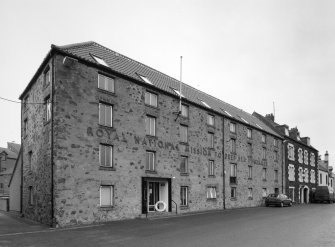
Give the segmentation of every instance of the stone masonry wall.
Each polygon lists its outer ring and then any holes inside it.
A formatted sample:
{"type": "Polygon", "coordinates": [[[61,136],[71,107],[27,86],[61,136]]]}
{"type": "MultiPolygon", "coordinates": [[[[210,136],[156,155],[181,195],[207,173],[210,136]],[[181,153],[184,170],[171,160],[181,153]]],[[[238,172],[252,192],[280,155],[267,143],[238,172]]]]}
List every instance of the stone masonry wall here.
{"type": "Polygon", "coordinates": [[[224,152],[225,164],[225,180],[226,208],[253,207],[262,205],[264,201],[262,188],[266,188],[268,193],[274,193],[274,189],[277,188],[282,192],[282,141],[278,138],[278,147],[274,147],[274,137],[268,134],[266,136],[266,144],[262,144],[261,137],[262,132],[260,130],[252,129],[252,139],[247,139],[247,130],[248,126],[225,118],[224,124],[225,128],[224,136],[225,140],[224,152]],[[237,164],[237,183],[230,183],[230,174],[231,164],[237,164]],[[230,139],[232,138],[236,140],[236,154],[231,153],[230,148],[230,139]],[[236,134],[231,133],[229,128],[230,122],[236,123],[236,134]],[[231,198],[231,187],[236,187],[237,194],[236,198],[231,198]],[[252,157],[249,157],[248,150],[248,143],[252,143],[252,157]],[[266,174],[267,173],[265,182],[262,178],[262,169],[267,168],[266,174]],[[264,146],[266,149],[266,160],[262,160],[262,150],[264,146]],[[249,165],[252,167],[252,179],[248,178],[249,165]],[[252,198],[249,198],[248,193],[248,188],[252,188],[253,194],[252,198]],[[275,161],[274,150],[278,150],[278,161],[275,161]],[[275,170],[278,170],[278,182],[275,181],[275,170]]]}
{"type": "Polygon", "coordinates": [[[63,65],[63,56],[56,56],[55,121],[55,215],[57,223],[61,226],[114,220],[138,217],[142,212],[142,199],[141,182],[143,177],[155,177],[170,178],[172,182],[172,199],[178,203],[179,210],[190,211],[217,209],[223,209],[222,121],[220,117],[215,116],[215,128],[206,125],[207,110],[189,105],[189,119],[184,119],[180,117],[176,120],[179,104],[179,100],[151,88],[145,84],[141,85],[116,77],[112,74],[106,74],[115,78],[115,93],[105,92],[97,88],[98,72],[105,72],[78,62],[74,63],[70,66],[63,65]],[[113,208],[104,209],[99,207],[99,186],[105,183],[114,185],[114,204],[113,208]],[[113,144],[113,169],[102,169],[99,165],[99,143],[113,144]],[[99,115],[98,106],[99,101],[113,105],[113,128],[105,127],[98,124],[99,115]],[[156,173],[149,173],[145,171],[146,150],[156,151],[156,173]],[[156,137],[148,137],[145,133],[145,118],[147,114],[156,117],[156,137]],[[154,108],[144,105],[144,97],[146,89],[158,93],[158,107],[154,108]],[[189,186],[188,207],[180,207],[180,186],[189,186]],[[189,159],[189,174],[185,176],[180,175],[180,155],[186,155],[189,159]],[[188,126],[189,141],[187,146],[180,143],[180,122],[188,126]],[[206,186],[216,186],[217,198],[211,201],[206,198],[206,186]],[[210,151],[207,136],[208,131],[215,133],[215,148],[210,151]],[[214,160],[215,166],[215,176],[208,177],[208,159],[214,160]]]}
{"type": "MultiPolygon", "coordinates": [[[[45,99],[50,96],[51,90],[51,84],[44,84],[44,73],[42,72],[38,77],[34,84],[27,94],[23,97],[28,103],[26,106],[22,105],[22,120],[21,127],[23,151],[23,196],[22,200],[23,208],[23,213],[25,217],[34,220],[47,224],[51,224],[51,175],[50,154],[51,122],[45,120],[45,112],[46,106],[44,103],[45,99]],[[27,123],[27,130],[25,134],[24,125],[25,120],[27,123]],[[32,191],[32,201],[30,201],[30,186],[32,191]],[[30,163],[29,152],[33,153],[32,154],[30,163]]],[[[51,71],[51,60],[47,66],[51,71]]]]}

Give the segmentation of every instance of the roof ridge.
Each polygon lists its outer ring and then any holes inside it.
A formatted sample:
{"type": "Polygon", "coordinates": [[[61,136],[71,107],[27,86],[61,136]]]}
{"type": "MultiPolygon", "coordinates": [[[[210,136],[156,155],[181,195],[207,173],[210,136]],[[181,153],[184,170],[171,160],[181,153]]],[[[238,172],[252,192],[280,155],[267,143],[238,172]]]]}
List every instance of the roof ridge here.
{"type": "Polygon", "coordinates": [[[94,41],[88,41],[84,42],[76,43],[60,46],[52,44],[56,47],[62,49],[66,49],[79,47],[91,45],[95,43],[94,41]]]}

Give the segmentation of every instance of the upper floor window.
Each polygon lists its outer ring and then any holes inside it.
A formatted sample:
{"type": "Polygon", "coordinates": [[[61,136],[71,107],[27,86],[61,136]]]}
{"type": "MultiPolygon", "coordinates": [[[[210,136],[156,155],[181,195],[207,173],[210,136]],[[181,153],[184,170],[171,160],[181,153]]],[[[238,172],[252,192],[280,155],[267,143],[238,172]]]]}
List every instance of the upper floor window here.
{"type": "Polygon", "coordinates": [[[252,144],[250,143],[246,144],[248,145],[248,156],[251,157],[252,155],[252,144]]]}
{"type": "Polygon", "coordinates": [[[298,162],[302,164],[303,162],[303,151],[300,147],[298,150],[298,162]]]}
{"type": "Polygon", "coordinates": [[[276,149],[274,152],[274,161],[277,162],[278,162],[279,158],[278,157],[278,152],[276,149]]]}
{"type": "Polygon", "coordinates": [[[307,166],[308,164],[308,158],[309,154],[308,156],[308,151],[306,150],[304,150],[304,162],[307,166]]]}
{"type": "Polygon", "coordinates": [[[294,161],[295,160],[294,155],[294,145],[289,143],[288,144],[288,159],[294,161]]]}
{"type": "Polygon", "coordinates": [[[181,115],[184,117],[188,118],[189,116],[189,107],[186,105],[182,104],[181,107],[181,115]]]}
{"type": "Polygon", "coordinates": [[[266,143],[266,135],[264,134],[262,134],[262,139],[261,137],[262,143],[266,143]]]}
{"type": "Polygon", "coordinates": [[[248,139],[252,139],[252,130],[248,128],[247,131],[247,137],[248,139]]]}
{"type": "Polygon", "coordinates": [[[113,107],[110,105],[102,103],[99,103],[99,124],[106,126],[112,127],[112,115],[113,107]]]}
{"type": "Polygon", "coordinates": [[[231,122],[230,125],[230,132],[232,133],[236,133],[236,124],[231,122]]]}
{"type": "Polygon", "coordinates": [[[231,164],[230,167],[230,183],[232,184],[236,184],[237,182],[237,164],[231,164]]]}
{"type": "Polygon", "coordinates": [[[146,128],[146,135],[155,136],[156,136],[155,126],[156,124],[156,118],[151,116],[146,116],[145,120],[146,128]]]}
{"type": "Polygon", "coordinates": [[[252,166],[248,166],[248,179],[252,179],[252,166]]]}
{"type": "Polygon", "coordinates": [[[98,74],[98,88],[106,91],[113,92],[114,92],[114,86],[115,82],[114,79],[100,74],[98,74]]]}
{"type": "Polygon", "coordinates": [[[145,104],[150,106],[157,107],[157,98],[158,100],[157,94],[146,91],[145,94],[145,104]]]}
{"type": "Polygon", "coordinates": [[[33,191],[33,187],[31,186],[29,186],[29,198],[28,203],[29,205],[33,205],[34,203],[33,191]]]}
{"type": "Polygon", "coordinates": [[[236,153],[236,140],[232,138],[231,137],[230,144],[230,152],[232,153],[236,153]]]}
{"type": "Polygon", "coordinates": [[[265,181],[266,181],[267,177],[267,170],[268,169],[264,168],[262,170],[262,180],[265,181]]]}
{"type": "Polygon", "coordinates": [[[184,125],[180,125],[180,132],[181,142],[187,143],[188,141],[188,127],[184,125]]]}
{"type": "Polygon", "coordinates": [[[295,181],[295,169],[294,165],[290,164],[289,163],[288,170],[288,180],[291,181],[295,181]]]}
{"type": "Polygon", "coordinates": [[[213,160],[209,160],[208,172],[209,176],[214,176],[215,174],[215,168],[214,161],[213,160]]]}
{"type": "Polygon", "coordinates": [[[208,114],[207,117],[207,124],[211,126],[214,126],[214,116],[210,114],[208,114]]]}
{"type": "Polygon", "coordinates": [[[315,155],[316,154],[312,153],[310,155],[310,164],[311,166],[315,166],[315,155]]]}
{"type": "Polygon", "coordinates": [[[278,182],[278,178],[279,178],[278,174],[278,170],[275,170],[274,173],[274,178],[275,182],[278,182]]]}
{"type": "Polygon", "coordinates": [[[188,173],[188,157],[186,156],[181,156],[180,172],[181,173],[188,173]]]}
{"type": "Polygon", "coordinates": [[[278,139],[274,138],[274,142],[273,143],[274,147],[278,147],[278,139]]]}
{"type": "Polygon", "coordinates": [[[266,159],[266,148],[263,147],[262,150],[262,159],[266,159]]]}
{"type": "Polygon", "coordinates": [[[45,87],[49,85],[51,81],[51,73],[49,65],[44,72],[43,77],[43,83],[45,87]]]}
{"type": "Polygon", "coordinates": [[[45,121],[48,122],[51,118],[51,100],[49,95],[45,100],[45,121]]]}
{"type": "Polygon", "coordinates": [[[155,171],[155,152],[151,151],[147,151],[146,154],[146,170],[153,171],[155,171]]]}
{"type": "Polygon", "coordinates": [[[111,167],[113,166],[113,147],[109,145],[100,144],[99,147],[99,158],[100,166],[111,167]]]}
{"type": "Polygon", "coordinates": [[[209,146],[210,148],[214,148],[214,133],[208,132],[209,146]]]}

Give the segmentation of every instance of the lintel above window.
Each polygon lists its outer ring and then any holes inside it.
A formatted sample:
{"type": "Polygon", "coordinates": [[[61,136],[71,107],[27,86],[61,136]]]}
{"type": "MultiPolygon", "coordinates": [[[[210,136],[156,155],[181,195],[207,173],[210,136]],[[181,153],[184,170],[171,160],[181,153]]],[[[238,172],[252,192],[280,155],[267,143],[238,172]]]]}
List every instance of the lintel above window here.
{"type": "Polygon", "coordinates": [[[92,54],[91,55],[97,63],[98,63],[107,67],[109,67],[109,66],[103,59],[92,54]]]}

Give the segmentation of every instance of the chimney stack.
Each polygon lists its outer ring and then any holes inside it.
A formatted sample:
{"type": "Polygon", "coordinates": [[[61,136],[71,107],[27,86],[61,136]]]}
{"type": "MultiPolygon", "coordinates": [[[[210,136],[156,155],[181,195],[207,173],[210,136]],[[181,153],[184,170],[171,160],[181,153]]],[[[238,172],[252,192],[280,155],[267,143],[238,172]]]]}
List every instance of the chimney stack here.
{"type": "Polygon", "coordinates": [[[266,119],[272,121],[273,123],[275,119],[273,114],[272,113],[270,114],[266,114],[265,117],[266,119]]]}
{"type": "Polygon", "coordinates": [[[329,161],[329,156],[328,151],[326,151],[325,156],[325,161],[328,165],[329,161]]]}

